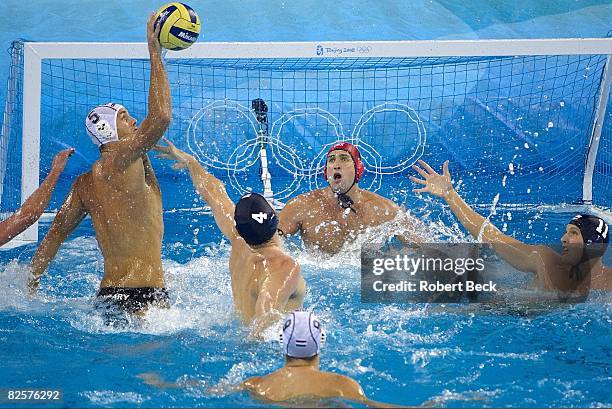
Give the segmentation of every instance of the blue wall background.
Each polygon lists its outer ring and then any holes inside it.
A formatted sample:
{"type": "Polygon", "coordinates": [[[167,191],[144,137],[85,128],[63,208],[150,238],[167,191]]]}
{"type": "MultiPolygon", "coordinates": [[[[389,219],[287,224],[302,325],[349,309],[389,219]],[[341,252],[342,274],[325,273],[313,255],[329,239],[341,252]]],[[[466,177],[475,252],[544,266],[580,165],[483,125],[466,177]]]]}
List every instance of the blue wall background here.
{"type": "MultiPolygon", "coordinates": [[[[219,1],[188,0],[189,4],[198,11],[203,22],[202,41],[312,41],[335,40],[388,40],[571,37],[604,37],[612,27],[612,0],[566,0],[548,1],[526,0],[505,1],[423,0],[403,1],[381,0],[342,0],[330,2],[319,0],[288,1],[284,0],[252,1],[219,1]]],[[[2,0],[3,11],[0,15],[0,52],[7,56],[6,51],[14,39],[21,38],[39,41],[144,41],[146,16],[161,5],[164,1],[129,0],[84,1],[68,0],[2,0]]],[[[8,58],[0,58],[0,106],[4,106],[4,90],[8,73],[8,58]]]]}

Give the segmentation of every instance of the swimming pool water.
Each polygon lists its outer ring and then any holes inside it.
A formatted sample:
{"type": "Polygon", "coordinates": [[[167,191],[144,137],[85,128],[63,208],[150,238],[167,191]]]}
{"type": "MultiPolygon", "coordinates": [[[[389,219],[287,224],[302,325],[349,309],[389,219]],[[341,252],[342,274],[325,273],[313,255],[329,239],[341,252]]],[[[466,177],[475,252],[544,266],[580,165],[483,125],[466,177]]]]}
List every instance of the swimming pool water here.
{"type": "MultiPolygon", "coordinates": [[[[172,301],[172,309],[149,311],[144,322],[121,328],[107,328],[91,304],[100,282],[103,265],[89,220],[85,220],[59,252],[42,281],[39,296],[30,300],[24,293],[26,264],[35,250],[34,245],[0,253],[0,333],[3,386],[14,388],[62,388],[65,398],[60,406],[94,407],[103,406],[255,407],[261,404],[244,393],[211,396],[205,389],[220,384],[235,384],[251,376],[267,373],[282,365],[282,355],[272,333],[263,342],[251,341],[233,312],[227,262],[228,250],[210,216],[192,212],[166,212],[163,262],[172,301]],[[152,373],[184,387],[162,390],[145,384],[138,375],[152,373]],[[200,386],[189,386],[194,379],[200,386]]],[[[301,251],[292,242],[288,246],[299,261],[309,288],[304,307],[317,311],[328,329],[328,340],[321,357],[322,368],[354,377],[372,399],[403,405],[429,404],[456,407],[561,407],[610,406],[611,316],[609,294],[592,293],[587,303],[561,306],[513,307],[460,304],[450,305],[360,304],[359,245],[338,258],[323,259],[301,251]]],[[[529,232],[525,220],[532,219],[532,241],[552,241],[569,218],[570,214],[514,209],[507,229],[522,238],[529,232]]],[[[462,233],[434,202],[413,210],[417,215],[432,213],[425,217],[438,239],[455,241],[462,233]],[[442,221],[451,228],[445,233],[434,227],[442,221]]],[[[526,286],[531,277],[508,269],[517,286],[526,286]]],[[[48,219],[42,223],[43,234],[49,227],[48,219]]],[[[493,219],[498,225],[502,224],[499,212],[493,219]]]]}
{"type": "MultiPolygon", "coordinates": [[[[27,406],[84,407],[206,407],[235,406],[256,407],[262,405],[244,393],[212,396],[204,391],[212,385],[237,383],[250,376],[267,373],[282,365],[282,355],[271,334],[265,343],[252,341],[234,315],[227,266],[228,249],[210,216],[194,211],[166,211],[163,260],[172,302],[170,311],[151,311],[144,322],[117,329],[106,327],[91,305],[101,279],[103,264],[89,219],[84,221],[62,248],[43,279],[39,296],[31,300],[25,293],[26,268],[35,250],[34,244],[0,253],[0,388],[61,388],[65,396],[60,404],[27,406]],[[163,390],[146,385],[138,375],[150,372],[184,385],[195,379],[202,385],[163,390]]],[[[610,364],[612,357],[612,312],[609,295],[594,292],[585,304],[529,308],[509,308],[480,305],[361,305],[359,294],[359,245],[354,245],[346,256],[325,260],[289,246],[300,263],[309,288],[305,306],[318,312],[328,329],[328,341],[322,353],[322,368],[355,377],[371,399],[400,404],[463,407],[559,407],[612,406],[610,364]]],[[[344,2],[300,2],[270,1],[258,4],[191,2],[203,19],[203,41],[287,41],[587,37],[604,37],[610,28],[612,2],[591,0],[546,2],[418,1],[409,3],[358,1],[344,2]]],[[[88,4],[86,13],[81,2],[24,1],[8,0],[0,17],[0,44],[5,50],[16,37],[40,41],[144,41],[144,16],[155,7],[148,1],[121,2],[116,0],[88,4]]],[[[497,225],[530,242],[556,242],[571,214],[536,210],[499,209],[492,219],[497,225]]],[[[419,201],[411,196],[398,198],[433,227],[432,237],[447,241],[466,238],[436,200],[419,201]]],[[[510,270],[509,277],[520,286],[529,282],[530,276],[510,270]]],[[[0,81],[8,77],[8,59],[0,62],[0,81]]],[[[46,233],[51,219],[41,222],[40,238],[46,233]]],[[[4,93],[0,92],[0,106],[4,106],[4,93]]],[[[15,406],[7,402],[0,402],[0,407],[15,406]]]]}

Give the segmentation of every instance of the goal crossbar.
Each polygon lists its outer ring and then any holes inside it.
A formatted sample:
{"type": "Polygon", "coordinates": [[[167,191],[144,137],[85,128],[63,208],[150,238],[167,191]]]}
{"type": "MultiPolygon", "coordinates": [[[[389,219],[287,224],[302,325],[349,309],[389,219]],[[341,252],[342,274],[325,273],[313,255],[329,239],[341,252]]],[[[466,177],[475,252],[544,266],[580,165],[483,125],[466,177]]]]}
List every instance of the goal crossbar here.
{"type": "MultiPolygon", "coordinates": [[[[573,38],[569,39],[480,40],[414,41],[366,41],[344,42],[230,42],[196,43],[189,48],[178,52],[168,52],[165,57],[171,59],[210,58],[343,58],[376,57],[386,58],[399,57],[486,57],[527,55],[573,55],[606,54],[612,53],[612,38],[573,38]]],[[[24,44],[40,59],[78,58],[83,59],[145,59],[149,57],[147,44],[134,42],[128,43],[54,42],[33,43],[24,44]]]]}

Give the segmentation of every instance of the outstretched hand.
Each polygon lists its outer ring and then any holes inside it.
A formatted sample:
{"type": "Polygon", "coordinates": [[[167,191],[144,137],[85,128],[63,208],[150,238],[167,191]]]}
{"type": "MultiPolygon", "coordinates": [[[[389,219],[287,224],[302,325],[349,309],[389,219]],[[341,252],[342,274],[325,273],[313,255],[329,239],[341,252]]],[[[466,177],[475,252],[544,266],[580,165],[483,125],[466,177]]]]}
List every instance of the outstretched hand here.
{"type": "Polygon", "coordinates": [[[173,143],[168,140],[167,138],[163,138],[163,140],[168,146],[157,145],[153,147],[154,152],[155,151],[159,153],[155,156],[160,159],[175,160],[178,162],[174,164],[173,163],[172,168],[176,170],[185,169],[189,161],[193,159],[193,156],[175,147],[173,143]]]}
{"type": "Polygon", "coordinates": [[[56,154],[52,162],[52,171],[54,170],[58,172],[62,172],[65,167],[67,163],[68,158],[74,154],[75,150],[74,148],[70,148],[59,152],[60,153],[56,154]]]}
{"type": "Polygon", "coordinates": [[[410,176],[410,180],[425,186],[417,189],[413,189],[413,192],[420,193],[426,192],[445,199],[453,189],[451,181],[451,176],[448,169],[448,161],[444,161],[442,174],[439,174],[426,163],[422,160],[418,160],[419,164],[425,169],[413,164],[412,168],[420,174],[425,180],[410,176]]]}

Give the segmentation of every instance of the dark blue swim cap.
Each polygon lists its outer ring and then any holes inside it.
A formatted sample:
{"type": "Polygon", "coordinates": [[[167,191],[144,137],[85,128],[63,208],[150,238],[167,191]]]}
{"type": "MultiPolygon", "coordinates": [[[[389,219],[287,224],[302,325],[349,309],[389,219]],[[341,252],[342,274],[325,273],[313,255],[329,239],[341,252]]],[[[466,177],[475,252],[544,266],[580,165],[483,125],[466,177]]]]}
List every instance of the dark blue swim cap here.
{"type": "Polygon", "coordinates": [[[234,219],[236,224],[236,228],[241,237],[250,245],[259,245],[267,242],[273,237],[277,230],[278,222],[278,218],[274,210],[268,202],[262,195],[255,193],[249,193],[242,196],[235,208],[234,219]]]}
{"type": "Polygon", "coordinates": [[[585,246],[585,251],[582,258],[585,260],[603,256],[607,248],[609,241],[608,225],[604,220],[596,216],[584,214],[578,214],[568,223],[579,227],[585,246]]]}

